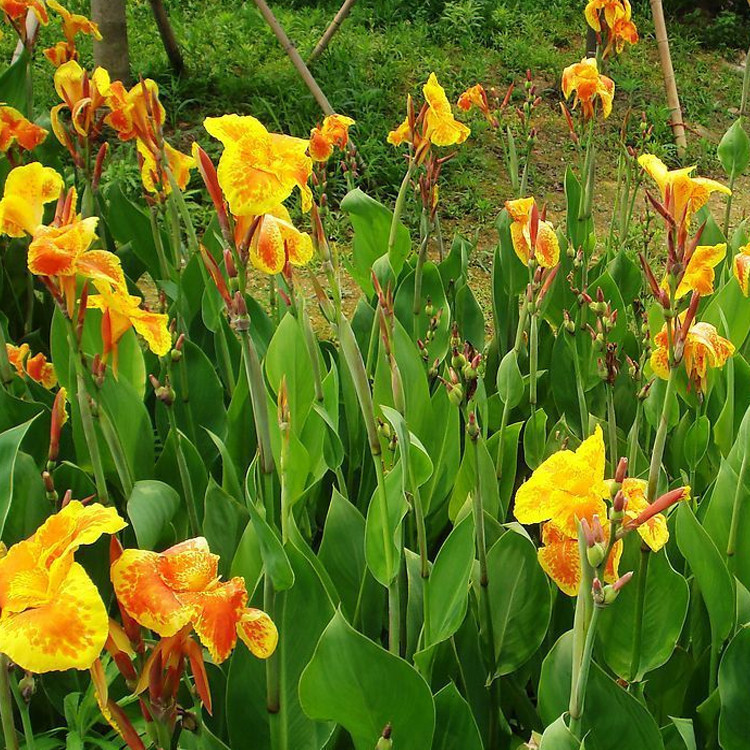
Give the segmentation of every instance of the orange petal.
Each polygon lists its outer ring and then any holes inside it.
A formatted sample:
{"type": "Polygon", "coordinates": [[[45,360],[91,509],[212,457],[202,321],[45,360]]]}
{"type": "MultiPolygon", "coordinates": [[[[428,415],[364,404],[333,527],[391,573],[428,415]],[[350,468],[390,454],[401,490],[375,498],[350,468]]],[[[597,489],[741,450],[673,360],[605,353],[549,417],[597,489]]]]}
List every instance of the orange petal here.
{"type": "Polygon", "coordinates": [[[51,363],[47,362],[46,357],[41,352],[28,359],[26,367],[28,375],[36,382],[40,384],[47,389],[52,389],[57,383],[57,379],[54,367],[51,363]]]}
{"type": "Polygon", "coordinates": [[[570,596],[576,596],[579,587],[581,575],[580,566],[580,560],[577,540],[561,537],[558,541],[554,541],[539,548],[538,553],[539,562],[542,568],[564,593],[570,596]]]}
{"type": "Polygon", "coordinates": [[[259,226],[254,233],[250,249],[250,258],[254,266],[265,273],[273,275],[282,271],[284,267],[286,259],[283,236],[279,224],[274,217],[267,215],[262,218],[259,226]]]}
{"type": "Polygon", "coordinates": [[[219,557],[211,553],[206,539],[202,537],[187,540],[166,550],[160,555],[157,565],[158,572],[166,584],[175,592],[189,592],[202,591],[217,578],[219,557]]]}
{"type": "Polygon", "coordinates": [[[91,250],[84,253],[77,258],[75,265],[76,272],[82,276],[97,281],[109,282],[116,290],[126,290],[126,282],[119,257],[110,251],[104,250],[91,250]]]}

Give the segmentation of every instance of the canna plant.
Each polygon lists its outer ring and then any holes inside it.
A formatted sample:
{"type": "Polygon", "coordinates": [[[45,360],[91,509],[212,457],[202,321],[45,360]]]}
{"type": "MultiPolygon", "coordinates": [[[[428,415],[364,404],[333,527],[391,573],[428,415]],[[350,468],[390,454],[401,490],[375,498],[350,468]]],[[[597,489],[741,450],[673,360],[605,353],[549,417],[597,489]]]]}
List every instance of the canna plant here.
{"type": "Polygon", "coordinates": [[[745,748],[748,727],[744,676],[748,668],[750,369],[748,365],[750,240],[744,221],[732,226],[731,200],[749,153],[741,117],[718,146],[728,185],[661,160],[650,122],[622,113],[609,62],[639,40],[628,0],[587,3],[584,20],[597,32],[598,53],[561,71],[561,123],[570,133],[573,157],[562,178],[566,211],[552,211],[532,158],[546,101],[528,72],[520,96],[475,83],[452,100],[433,72],[422,87],[423,103],[409,95],[403,122],[382,138],[404,152],[405,172],[392,209],[357,188],[360,159],[355,118],[336,113],[310,125],[309,138],[275,132],[249,113],[204,118],[205,135],[189,146],[171,132],[156,82],[142,78],[129,88],[102,69],[85,70],[75,47],[76,34],[99,35],[96,25],[53,1],[0,1],[5,20],[25,44],[25,54],[4,74],[17,98],[0,107],[0,146],[7,159],[0,210],[4,288],[0,329],[0,712],[5,747],[266,748],[273,750],[424,750],[745,748]],[[496,224],[490,302],[484,304],[470,265],[474,244],[441,224],[442,172],[459,149],[474,149],[472,128],[499,136],[511,185],[496,224]],[[36,123],[29,64],[36,45],[20,21],[29,9],[44,23],[59,15],[64,39],[46,51],[60,103],[50,111],[51,130],[64,155],[48,165],[47,130],[36,123]],[[138,200],[107,178],[106,162],[118,151],[138,160],[143,192],[138,200]],[[606,207],[596,193],[608,141],[616,148],[615,201],[606,207]],[[327,181],[337,163],[346,171],[347,195],[333,207],[327,181]],[[352,243],[335,237],[332,208],[350,219],[352,243]],[[466,124],[475,108],[486,123],[466,124]]]}

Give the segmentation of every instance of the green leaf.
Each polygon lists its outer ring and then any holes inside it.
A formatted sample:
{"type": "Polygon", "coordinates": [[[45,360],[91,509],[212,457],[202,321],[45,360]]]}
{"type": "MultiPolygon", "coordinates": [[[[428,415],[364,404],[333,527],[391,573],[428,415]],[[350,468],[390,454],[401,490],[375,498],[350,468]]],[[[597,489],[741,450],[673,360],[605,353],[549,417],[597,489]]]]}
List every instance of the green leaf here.
{"type": "Polygon", "coordinates": [[[702,314],[701,319],[715,326],[721,335],[729,339],[737,349],[741,349],[750,331],[750,308],[735,278],[733,276],[711,296],[710,301],[702,314]],[[728,323],[724,326],[723,315],[728,323]]]}
{"type": "Polygon", "coordinates": [[[510,350],[503,358],[498,369],[496,384],[498,394],[500,399],[507,408],[512,409],[520,403],[524,395],[524,384],[518,363],[517,355],[515,350],[510,350]]]}
{"type": "Polygon", "coordinates": [[[465,284],[457,291],[455,299],[455,309],[456,321],[461,337],[472,344],[475,348],[482,351],[485,341],[485,322],[481,308],[469,285],[465,284]]]}
{"type": "MultiPolygon", "coordinates": [[[[596,664],[592,663],[589,679],[582,725],[587,750],[664,750],[663,742],[657,725],[650,713],[638,700],[623,689],[596,664]]],[[[573,631],[568,631],[562,635],[544,658],[539,685],[539,711],[542,721],[547,725],[553,724],[568,708],[571,680],[573,641],[573,631]]]]}
{"type": "Polygon", "coordinates": [[[408,468],[408,472],[403,472],[405,491],[414,492],[417,488],[426,483],[432,474],[433,468],[432,462],[424,447],[416,437],[409,430],[405,420],[399,412],[389,407],[381,406],[384,417],[390,422],[396,433],[400,454],[404,463],[408,468]]]}
{"type": "Polygon", "coordinates": [[[538,563],[535,546],[528,538],[511,529],[505,532],[487,553],[487,562],[493,631],[495,643],[496,676],[509,674],[523,665],[540,647],[545,637],[551,614],[551,598],[547,578],[538,563]]]}
{"type": "Polygon", "coordinates": [[[532,470],[538,467],[544,459],[546,444],[546,429],[547,417],[546,412],[542,409],[537,409],[527,421],[524,429],[523,438],[524,457],[527,464],[532,470]]]}
{"type": "Polygon", "coordinates": [[[689,564],[705,602],[711,624],[712,638],[720,642],[727,638],[734,627],[736,612],[736,598],[732,578],[723,559],[710,536],[698,521],[688,503],[682,502],[677,512],[676,536],[679,549],[689,564]]]}
{"type": "Polygon", "coordinates": [[[539,750],[580,750],[582,743],[574,737],[565,723],[564,715],[562,715],[546,728],[542,736],[539,750]]]}
{"type": "Polygon", "coordinates": [[[219,568],[221,575],[228,575],[231,564],[237,550],[240,540],[248,521],[248,513],[246,508],[241,505],[218,485],[214,480],[210,478],[204,500],[203,533],[209,543],[210,548],[220,557],[219,568]]]}
{"type": "MultiPolygon", "coordinates": [[[[27,98],[28,94],[26,73],[29,60],[29,54],[26,48],[23,48],[21,53],[17,60],[7,67],[0,76],[0,90],[2,94],[3,102],[15,108],[21,112],[26,112],[28,108],[27,98]]],[[[25,18],[21,17],[20,23],[25,23],[25,18]]]]}
{"type": "Polygon", "coordinates": [[[290,588],[294,583],[294,574],[288,558],[280,539],[252,501],[248,498],[247,507],[257,536],[266,570],[272,581],[275,591],[283,591],[290,588]]]}
{"type": "Polygon", "coordinates": [[[30,426],[37,417],[33,417],[29,421],[0,433],[0,538],[2,538],[5,526],[13,499],[14,491],[14,470],[21,443],[30,426]]]}
{"type": "Polygon", "coordinates": [[[689,468],[695,468],[704,456],[708,448],[711,430],[711,425],[710,421],[706,415],[701,415],[692,422],[685,435],[683,446],[683,452],[689,468]]]}
{"type": "Polygon", "coordinates": [[[154,550],[159,549],[160,543],[168,539],[171,533],[171,523],[182,504],[180,496],[172,487],[158,480],[143,480],[136,482],[127,503],[127,513],[134,530],[139,547],[148,550],[154,550]]]}
{"type": "Polygon", "coordinates": [[[750,629],[743,627],[737,633],[726,648],[719,665],[718,684],[721,706],[719,721],[719,740],[722,750],[746,750],[750,733],[750,713],[747,700],[747,676],[750,671],[750,629]]]}
{"type": "Polygon", "coordinates": [[[435,714],[435,731],[431,750],[483,750],[482,740],[473,714],[469,705],[452,682],[443,688],[434,696],[435,714]]]}
{"type": "Polygon", "coordinates": [[[439,550],[426,584],[429,590],[430,633],[425,633],[425,647],[442,642],[453,635],[459,628],[465,616],[468,602],[469,581],[474,562],[474,523],[470,513],[453,529],[439,550]]]}
{"type": "MultiPolygon", "coordinates": [[[[373,264],[388,252],[388,243],[393,214],[390,210],[357,188],[348,193],[341,202],[340,207],[349,215],[354,231],[351,272],[356,282],[366,294],[370,295],[374,292],[370,275],[373,264]]],[[[394,248],[388,258],[395,277],[399,275],[410,249],[411,242],[408,231],[399,221],[394,248]]]]}
{"type": "Polygon", "coordinates": [[[717,149],[717,156],[724,170],[729,177],[735,177],[743,173],[750,160],[750,140],[742,125],[742,118],[738,118],[730,127],[723,136],[717,149]]]}
{"type": "MultiPolygon", "coordinates": [[[[498,518],[500,513],[500,498],[494,462],[489,452],[487,444],[480,435],[477,439],[477,449],[483,506],[485,512],[494,518],[498,518]]],[[[477,480],[475,452],[467,446],[454,486],[449,505],[449,517],[454,523],[465,503],[469,494],[476,491],[477,480]]]]}
{"type": "Polygon", "coordinates": [[[345,620],[341,613],[337,612],[321,637],[312,659],[302,674],[299,686],[300,701],[306,714],[313,719],[334,721],[344,727],[352,737],[356,750],[373,750],[386,724],[391,724],[393,743],[401,750],[422,750],[429,745],[435,728],[435,709],[429,688],[421,676],[406,662],[385,650],[354,630],[345,620]]]}

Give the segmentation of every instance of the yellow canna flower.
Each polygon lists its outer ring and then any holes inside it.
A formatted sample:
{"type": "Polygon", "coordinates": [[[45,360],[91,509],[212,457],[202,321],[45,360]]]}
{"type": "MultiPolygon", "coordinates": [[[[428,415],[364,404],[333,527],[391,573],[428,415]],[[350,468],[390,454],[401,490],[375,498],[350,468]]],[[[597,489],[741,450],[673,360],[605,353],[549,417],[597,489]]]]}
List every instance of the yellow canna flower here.
{"type": "MultiPolygon", "coordinates": [[[[535,202],[535,198],[523,198],[505,202],[505,207],[513,221],[510,228],[513,247],[520,260],[527,266],[531,257],[531,234],[532,212],[535,202]]],[[[534,257],[540,266],[547,268],[557,265],[559,261],[559,242],[555,231],[551,223],[543,220],[539,220],[536,242],[534,249],[534,257]]]]}
{"type": "Polygon", "coordinates": [[[678,224],[684,222],[689,226],[693,215],[707,203],[711,193],[719,192],[727,195],[731,195],[731,190],[719,182],[705,178],[690,176],[696,167],[692,166],[675,170],[669,170],[659,158],[651,154],[642,154],[638,160],[640,165],[652,178],[659,188],[663,200],[667,200],[667,194],[669,194],[669,209],[672,216],[678,224]]]}
{"type": "Polygon", "coordinates": [[[348,140],[348,130],[355,122],[352,118],[336,114],[325,117],[322,126],[311,129],[309,148],[309,154],[313,161],[325,162],[333,155],[334,146],[342,150],[346,147],[348,140]]]}
{"type": "Polygon", "coordinates": [[[166,113],[159,99],[158,85],[151,79],[144,79],[127,91],[121,81],[113,81],[103,93],[111,111],[104,121],[117,132],[119,140],[128,141],[136,138],[154,149],[158,141],[156,134],[160,129],[165,119],[166,113]]]}
{"type": "Polygon", "coordinates": [[[70,141],[60,114],[67,109],[70,115],[71,123],[75,133],[83,137],[93,137],[99,133],[102,124],[97,112],[106,105],[111,84],[108,72],[100,67],[96,68],[91,76],[82,68],[76,60],[69,60],[58,67],[54,75],[54,83],[57,94],[63,101],[51,109],[50,116],[53,130],[60,143],[69,148],[70,141]]]}
{"type": "Polygon", "coordinates": [[[735,277],[739,284],[743,294],[747,297],[749,293],[750,269],[750,243],[739,248],[739,252],[734,256],[733,263],[733,269],[735,277]]]}
{"type": "Polygon", "coordinates": [[[45,204],[57,199],[62,191],[63,185],[62,177],[52,168],[43,166],[36,161],[26,165],[14,168],[8,175],[5,183],[3,197],[0,201],[0,233],[13,237],[22,237],[25,233],[32,234],[42,222],[45,204]]]}
{"type": "Polygon", "coordinates": [[[590,120],[594,115],[596,97],[601,100],[602,112],[605,119],[611,114],[615,85],[611,79],[599,73],[596,58],[584,58],[580,63],[576,63],[565,68],[562,78],[562,89],[567,100],[575,92],[575,99],[574,106],[581,103],[584,120],[590,120]]]}
{"type": "Polygon", "coordinates": [[[97,24],[86,17],[82,15],[73,13],[69,11],[56,0],[46,0],[47,6],[57,13],[61,18],[62,27],[64,35],[68,43],[73,44],[78,33],[89,35],[95,39],[101,41],[102,37],[97,24]]]}
{"type": "Polygon", "coordinates": [[[11,547],[0,561],[0,651],[25,670],[37,673],[70,669],[88,669],[99,655],[107,638],[108,628],[107,610],[95,586],[81,565],[75,562],[74,555],[79,546],[91,544],[103,534],[113,534],[126,526],[114,508],[106,508],[99,504],[88,506],[73,500],[58,513],[49,517],[31,537],[11,547]]]}
{"type": "MultiPolygon", "coordinates": [[[[689,378],[697,389],[705,393],[707,386],[707,373],[709,368],[721,368],[735,351],[734,345],[728,340],[719,335],[714,326],[704,321],[692,324],[687,334],[682,357],[689,378]]],[[[654,338],[654,349],[651,355],[650,362],[653,372],[659,377],[666,380],[669,376],[669,355],[667,330],[665,326],[654,338]]],[[[680,317],[676,324],[680,326],[680,317]]]]}
{"type": "MultiPolygon", "coordinates": [[[[637,520],[642,513],[650,507],[646,498],[647,482],[636,478],[626,478],[621,486],[627,502],[624,512],[626,518],[632,522],[637,520]]],[[[667,543],[669,536],[666,516],[662,513],[656,513],[636,528],[644,542],[649,546],[652,551],[657,552],[667,543]]],[[[681,499],[689,499],[690,495],[689,488],[683,488],[681,499]]]]}
{"type": "Polygon", "coordinates": [[[312,169],[312,161],[307,152],[309,141],[285,135],[270,133],[255,117],[232,114],[204,120],[204,126],[209,133],[223,143],[224,147],[217,170],[218,180],[229,204],[230,210],[236,216],[259,216],[270,212],[290,196],[295,187],[300,189],[303,210],[309,210],[312,202],[312,194],[308,184],[312,169]]]}
{"type": "MultiPolygon", "coordinates": [[[[167,196],[171,191],[171,184],[163,167],[159,170],[155,156],[151,148],[147,147],[142,141],[138,140],[137,145],[138,152],[142,158],[141,167],[141,176],[144,187],[150,193],[161,193],[167,196]]],[[[180,190],[185,190],[190,178],[190,170],[196,166],[196,162],[192,156],[180,152],[164,140],[164,151],[169,169],[180,190]]]]}
{"type": "Polygon", "coordinates": [[[457,102],[457,107],[466,112],[470,111],[473,106],[480,110],[488,122],[495,127],[499,124],[492,114],[488,98],[484,88],[480,83],[475,85],[464,91],[460,96],[457,102]]]}
{"type": "Polygon", "coordinates": [[[102,336],[104,347],[103,353],[105,361],[109,354],[113,354],[113,368],[116,372],[117,345],[124,333],[132,327],[143,337],[151,350],[158,356],[165,356],[173,345],[168,326],[168,315],[150,312],[141,308],[141,298],[127,294],[123,289],[110,289],[107,284],[96,284],[100,294],[88,296],[87,307],[102,310],[102,336]]]}
{"type": "Polygon", "coordinates": [[[31,122],[16,109],[8,105],[0,105],[0,152],[6,153],[14,144],[21,150],[30,151],[43,142],[47,134],[45,129],[31,122]]]}
{"type": "Polygon", "coordinates": [[[44,55],[53,66],[57,68],[69,61],[78,59],[77,49],[72,45],[65,41],[60,41],[52,46],[43,50],[44,55]]]}
{"type": "MultiPolygon", "coordinates": [[[[581,564],[577,537],[573,537],[563,532],[551,521],[544,524],[542,528],[542,545],[538,550],[538,559],[541,567],[563,592],[571,597],[577,595],[579,589],[581,577],[581,564]]],[[[619,562],[621,557],[623,544],[619,539],[613,546],[604,569],[604,581],[611,584],[618,579],[619,562]]],[[[605,543],[609,542],[609,528],[604,525],[605,543]]]]}
{"type": "Polygon", "coordinates": [[[126,549],[111,567],[111,576],[116,596],[123,609],[140,624],[165,637],[172,637],[188,625],[192,626],[216,663],[222,663],[231,653],[239,636],[255,656],[267,659],[276,649],[278,635],[275,625],[266,613],[246,606],[248,597],[243,578],[236,577],[224,582],[218,578],[218,556],[211,553],[206,538],[198,537],[181,543],[161,553],[132,549],[126,549]]]}
{"type": "MultiPolygon", "coordinates": [[[[693,291],[703,296],[713,294],[715,275],[714,268],[723,260],[726,254],[726,243],[721,243],[714,246],[700,246],[696,247],[686,266],[683,276],[679,283],[674,295],[678,299],[693,291]]],[[[662,283],[662,288],[669,290],[669,282],[666,277],[662,283]]]]}
{"type": "Polygon", "coordinates": [[[18,376],[23,378],[25,374],[25,361],[31,349],[27,343],[22,343],[19,347],[9,343],[5,343],[9,364],[14,367],[18,376]]]}
{"type": "Polygon", "coordinates": [[[413,143],[413,135],[409,124],[408,117],[397,128],[389,132],[387,139],[388,143],[395,146],[401,146],[404,142],[413,143]]]}
{"type": "Polygon", "coordinates": [[[558,531],[570,538],[577,538],[577,519],[592,521],[594,514],[606,519],[605,497],[609,497],[609,484],[604,480],[605,450],[601,427],[597,425],[594,434],[582,442],[575,452],[568,450],[558,451],[545,460],[532,474],[516,493],[514,513],[518,521],[524,524],[532,524],[551,520],[558,531]]]}
{"type": "Polygon", "coordinates": [[[635,25],[632,21],[632,9],[629,0],[588,0],[584,13],[587,22],[590,27],[599,33],[603,31],[602,18],[608,34],[608,43],[603,53],[605,58],[610,54],[613,48],[619,53],[622,52],[625,43],[635,44],[638,40],[638,33],[635,25]]]}
{"type": "Polygon", "coordinates": [[[431,73],[423,89],[423,93],[429,108],[425,114],[425,137],[433,144],[437,146],[451,146],[463,143],[470,134],[470,128],[454,119],[450,103],[443,88],[439,84],[435,74],[431,73]]]}
{"type": "Polygon", "coordinates": [[[256,268],[268,274],[280,273],[289,264],[296,266],[304,266],[313,258],[312,241],[309,234],[300,232],[292,223],[289,213],[283,205],[279,205],[275,210],[263,216],[253,238],[250,248],[250,260],[256,268]]]}

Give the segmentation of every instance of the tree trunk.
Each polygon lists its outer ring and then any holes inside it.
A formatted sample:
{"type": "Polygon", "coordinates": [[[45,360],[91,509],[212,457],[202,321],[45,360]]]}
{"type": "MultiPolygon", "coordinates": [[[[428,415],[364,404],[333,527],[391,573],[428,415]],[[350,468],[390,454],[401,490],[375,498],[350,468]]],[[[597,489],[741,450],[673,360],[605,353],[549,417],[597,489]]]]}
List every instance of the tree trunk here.
{"type": "Polygon", "coordinates": [[[667,103],[670,110],[670,122],[679,156],[683,158],[687,145],[681,107],[673,69],[663,8],[662,0],[650,0],[651,5],[658,51],[665,84],[667,103]]]}
{"type": "Polygon", "coordinates": [[[180,75],[184,69],[184,61],[178,44],[165,9],[162,0],[150,0],[152,9],[163,44],[172,68],[176,75],[180,75]]]}
{"type": "Polygon", "coordinates": [[[130,69],[126,16],[126,0],[91,0],[91,17],[98,25],[103,38],[101,42],[94,41],[94,52],[95,64],[104,68],[109,72],[112,79],[129,83],[131,78],[130,69]]]}

